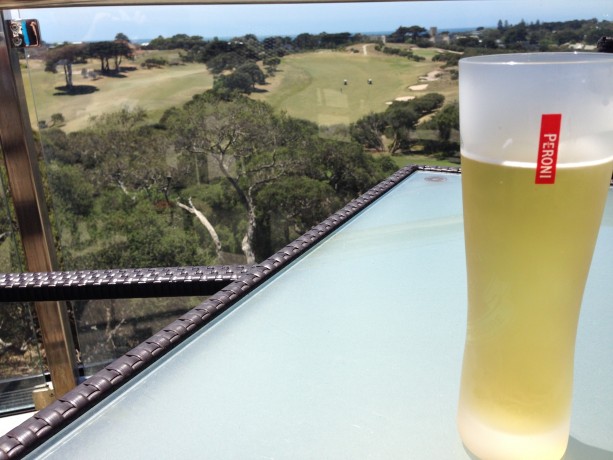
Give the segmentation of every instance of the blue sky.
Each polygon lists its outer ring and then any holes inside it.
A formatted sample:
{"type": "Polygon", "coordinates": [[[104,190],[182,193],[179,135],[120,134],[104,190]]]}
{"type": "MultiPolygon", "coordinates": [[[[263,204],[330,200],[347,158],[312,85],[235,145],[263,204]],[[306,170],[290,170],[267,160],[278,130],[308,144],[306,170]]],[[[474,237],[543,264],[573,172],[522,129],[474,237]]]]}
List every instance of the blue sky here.
{"type": "Polygon", "coordinates": [[[600,20],[613,20],[613,2],[609,0],[488,0],[452,1],[391,2],[385,3],[290,4],[244,5],[154,6],[59,8],[28,10],[23,9],[16,12],[22,18],[35,18],[40,20],[43,39],[48,42],[106,40],[121,32],[133,40],[154,38],[160,35],[167,37],[180,33],[206,37],[229,37],[253,33],[259,36],[274,35],[295,35],[302,32],[316,33],[393,31],[400,26],[420,25],[426,27],[436,26],[440,30],[465,27],[494,26],[500,18],[514,25],[523,19],[527,22],[596,18],[600,20]]]}

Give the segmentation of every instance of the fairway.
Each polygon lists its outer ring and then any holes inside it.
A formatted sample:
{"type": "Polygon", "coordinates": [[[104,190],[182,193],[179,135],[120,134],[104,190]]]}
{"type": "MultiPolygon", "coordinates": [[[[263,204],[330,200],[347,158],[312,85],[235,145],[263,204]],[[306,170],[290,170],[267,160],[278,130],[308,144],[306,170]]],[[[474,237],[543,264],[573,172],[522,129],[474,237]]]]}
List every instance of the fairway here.
{"type": "MultiPolygon", "coordinates": [[[[88,126],[90,117],[129,108],[140,107],[148,111],[150,121],[157,121],[166,109],[186,103],[194,95],[212,88],[213,80],[205,65],[192,63],[148,69],[141,68],[140,64],[145,58],[162,54],[158,52],[147,52],[142,54],[134,61],[124,61],[121,65],[133,67],[133,70],[122,73],[119,77],[105,76],[96,80],[85,78],[80,74],[83,68],[94,70],[99,69],[99,62],[91,60],[86,65],[73,65],[73,82],[75,86],[88,86],[93,92],[88,94],[70,95],[58,95],[59,91],[55,88],[65,85],[64,74],[60,66],[56,74],[44,71],[44,62],[36,60],[29,60],[28,69],[23,71],[26,95],[33,127],[39,126],[35,116],[49,124],[52,114],[61,113],[67,122],[61,129],[68,132],[79,130],[88,126]]],[[[165,56],[172,63],[172,54],[165,52],[165,56]]]]}
{"type": "MultiPolygon", "coordinates": [[[[440,64],[430,59],[437,52],[432,49],[415,49],[414,53],[425,57],[424,61],[418,62],[377,52],[373,44],[359,44],[342,51],[320,51],[290,55],[283,58],[276,75],[267,79],[268,83],[260,87],[261,91],[252,94],[252,98],[266,101],[279,111],[285,111],[292,116],[312,121],[320,125],[348,124],[371,112],[384,112],[390,102],[398,98],[411,98],[434,92],[444,94],[447,103],[457,99],[457,82],[451,80],[448,73],[444,73],[436,80],[423,81],[424,77],[439,70],[440,64]]],[[[30,59],[23,75],[32,126],[37,127],[40,120],[51,126],[52,114],[62,114],[65,120],[62,129],[67,132],[85,129],[90,122],[91,117],[128,108],[140,107],[148,111],[150,122],[156,122],[166,109],[186,103],[194,95],[212,88],[213,78],[204,64],[194,63],[180,64],[179,51],[147,51],[139,53],[134,61],[124,61],[122,65],[131,68],[117,76],[104,76],[98,79],[86,78],[82,75],[83,69],[96,70],[99,66],[98,61],[91,60],[86,64],[73,66],[73,84],[90,92],[77,95],[66,95],[55,89],[65,85],[64,74],[60,66],[55,74],[44,71],[44,61],[30,59]],[[176,65],[147,69],[141,68],[139,64],[149,57],[162,57],[176,65]]]]}
{"type": "Polygon", "coordinates": [[[269,79],[269,85],[261,87],[266,91],[253,96],[269,103],[278,110],[283,110],[292,116],[309,120],[321,125],[348,124],[371,112],[384,112],[388,104],[396,98],[418,97],[429,92],[438,92],[445,95],[447,103],[457,98],[457,82],[451,81],[448,75],[436,81],[421,82],[419,78],[439,69],[440,63],[430,61],[434,51],[423,52],[429,56],[420,62],[376,52],[373,44],[351,46],[359,52],[341,51],[322,51],[291,55],[284,58],[275,77],[269,79]],[[413,91],[409,87],[419,83],[427,83],[427,87],[419,91],[413,91]]]}

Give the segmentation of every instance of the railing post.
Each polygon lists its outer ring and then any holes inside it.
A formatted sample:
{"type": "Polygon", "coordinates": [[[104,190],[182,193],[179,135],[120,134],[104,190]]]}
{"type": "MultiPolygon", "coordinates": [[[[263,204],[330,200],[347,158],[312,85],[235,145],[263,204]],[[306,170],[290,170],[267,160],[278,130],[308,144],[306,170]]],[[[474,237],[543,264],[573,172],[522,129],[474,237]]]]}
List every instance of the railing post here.
{"type": "MultiPolygon", "coordinates": [[[[10,47],[5,14],[0,10],[0,146],[2,150],[28,271],[35,272],[58,270],[52,233],[31,129],[17,54],[10,47]]],[[[66,306],[63,302],[36,302],[35,307],[42,334],[43,343],[54,388],[55,395],[62,395],[75,386],[77,376],[75,351],[66,306]]]]}

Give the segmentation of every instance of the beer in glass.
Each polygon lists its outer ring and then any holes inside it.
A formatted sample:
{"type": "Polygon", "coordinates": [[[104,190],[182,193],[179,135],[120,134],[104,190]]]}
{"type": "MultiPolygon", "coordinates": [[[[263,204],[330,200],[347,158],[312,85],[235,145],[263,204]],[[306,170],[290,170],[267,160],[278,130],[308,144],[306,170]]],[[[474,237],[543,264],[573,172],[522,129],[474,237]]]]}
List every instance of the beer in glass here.
{"type": "Polygon", "coordinates": [[[481,459],[560,459],[566,450],[570,426],[575,338],[584,288],[613,171],[613,55],[573,52],[512,54],[460,59],[460,121],[463,198],[468,289],[468,315],[458,414],[459,431],[466,448],[481,459]]]}

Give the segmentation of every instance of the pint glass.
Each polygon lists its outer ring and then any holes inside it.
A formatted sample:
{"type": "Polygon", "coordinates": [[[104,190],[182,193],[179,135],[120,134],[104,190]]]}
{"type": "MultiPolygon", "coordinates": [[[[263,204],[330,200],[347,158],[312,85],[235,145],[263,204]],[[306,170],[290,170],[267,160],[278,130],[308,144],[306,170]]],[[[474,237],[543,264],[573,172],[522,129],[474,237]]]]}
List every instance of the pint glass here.
{"type": "Polygon", "coordinates": [[[566,449],[569,435],[575,340],[581,302],[613,169],[613,55],[569,52],[482,56],[460,60],[460,120],[463,198],[468,285],[468,317],[458,414],[459,432],[466,448],[481,459],[561,459],[566,449]]]}

